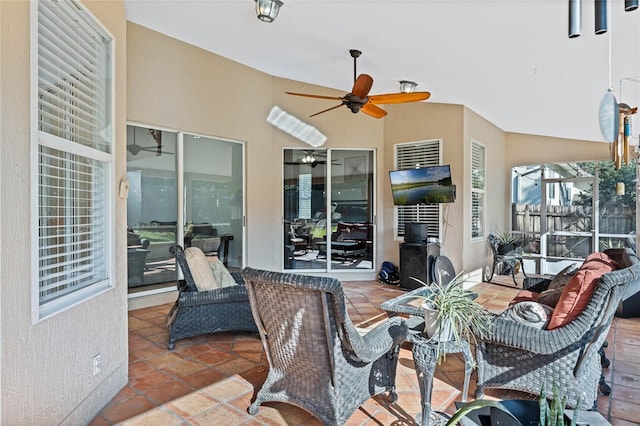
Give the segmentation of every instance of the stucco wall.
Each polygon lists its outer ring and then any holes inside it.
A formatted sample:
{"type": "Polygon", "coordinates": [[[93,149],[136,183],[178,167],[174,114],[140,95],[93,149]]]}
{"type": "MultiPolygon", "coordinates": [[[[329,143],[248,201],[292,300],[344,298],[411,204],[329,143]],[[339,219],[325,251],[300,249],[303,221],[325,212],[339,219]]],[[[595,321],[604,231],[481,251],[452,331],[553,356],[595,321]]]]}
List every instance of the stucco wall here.
{"type": "Polygon", "coordinates": [[[385,259],[391,260],[398,264],[399,254],[399,241],[393,239],[394,211],[388,175],[388,171],[394,169],[394,145],[400,143],[442,139],[442,164],[451,164],[452,182],[456,185],[457,198],[454,203],[442,205],[441,240],[441,255],[449,257],[458,272],[463,266],[462,252],[460,248],[463,241],[462,213],[466,202],[462,196],[464,185],[464,166],[463,133],[464,107],[460,105],[450,105],[427,102],[395,105],[388,105],[385,109],[390,113],[385,119],[384,135],[385,149],[384,169],[380,171],[384,178],[379,182],[378,191],[382,196],[384,207],[383,212],[385,248],[383,253],[385,259]]]}
{"type": "MultiPolygon", "coordinates": [[[[29,211],[35,198],[31,196],[30,141],[30,1],[1,1],[0,6],[0,41],[1,63],[0,109],[2,113],[0,127],[0,216],[1,247],[0,256],[1,286],[0,315],[2,375],[1,394],[1,423],[6,425],[25,424],[47,425],[54,424],[84,424],[90,421],[98,410],[126,384],[128,365],[126,296],[127,286],[126,273],[125,202],[116,198],[117,237],[116,251],[123,254],[117,257],[117,274],[114,288],[86,302],[37,323],[32,323],[31,287],[38,278],[32,275],[30,262],[32,234],[29,211]],[[103,371],[96,376],[92,376],[93,356],[99,353],[103,356],[103,371]]],[[[120,164],[114,177],[114,185],[124,175],[126,86],[125,61],[126,32],[124,3],[115,2],[87,2],[88,9],[110,30],[116,42],[115,70],[116,114],[116,158],[120,164]]]]}
{"type": "MultiPolygon", "coordinates": [[[[128,23],[128,91],[128,120],[151,125],[221,138],[245,143],[246,149],[247,258],[246,264],[257,268],[280,269],[282,264],[282,148],[309,148],[309,146],[268,124],[266,119],[271,107],[275,105],[316,127],[329,138],[322,148],[341,147],[382,149],[382,122],[361,114],[354,115],[345,108],[310,118],[306,116],[329,106],[325,102],[286,95],[286,91],[343,95],[344,93],[298,82],[276,78],[132,23],[128,23]]],[[[338,273],[341,278],[348,279],[350,274],[338,273]]]]}

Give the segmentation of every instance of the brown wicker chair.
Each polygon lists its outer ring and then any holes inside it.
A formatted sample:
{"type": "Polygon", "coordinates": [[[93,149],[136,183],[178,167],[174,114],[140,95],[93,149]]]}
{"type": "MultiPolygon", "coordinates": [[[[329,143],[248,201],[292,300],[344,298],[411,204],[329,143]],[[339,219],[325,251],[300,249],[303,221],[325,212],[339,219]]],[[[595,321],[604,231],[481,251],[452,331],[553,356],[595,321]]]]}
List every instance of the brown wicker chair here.
{"type": "Polygon", "coordinates": [[[184,280],[179,280],[177,284],[179,295],[168,315],[166,323],[169,329],[169,336],[168,349],[173,350],[175,346],[175,341],[189,337],[198,336],[203,334],[227,331],[258,331],[252,315],[246,288],[240,272],[231,273],[238,285],[226,287],[205,291],[198,291],[181,246],[176,244],[170,247],[170,251],[175,257],[183,272],[184,280]]]}
{"type": "Polygon", "coordinates": [[[265,382],[248,410],[250,414],[256,414],[261,403],[269,401],[290,403],[307,410],[327,425],[339,425],[345,423],[355,410],[372,396],[388,391],[392,403],[398,398],[395,392],[395,379],[399,348],[407,334],[407,326],[400,317],[388,319],[362,337],[351,322],[346,311],[342,286],[338,280],[326,277],[316,277],[257,270],[246,267],[242,272],[249,293],[252,310],[262,339],[269,365],[269,372],[265,382]]]}
{"type": "Polygon", "coordinates": [[[577,318],[565,325],[552,330],[542,330],[499,316],[495,318],[491,335],[479,341],[476,349],[477,361],[477,385],[476,398],[483,398],[484,388],[512,389],[539,395],[543,385],[548,391],[556,384],[562,394],[567,395],[567,407],[592,410],[596,401],[602,366],[599,352],[606,338],[615,312],[630,281],[640,278],[640,261],[631,249],[613,249],[604,252],[624,267],[605,274],[598,280],[594,293],[586,307],[577,318]]]}

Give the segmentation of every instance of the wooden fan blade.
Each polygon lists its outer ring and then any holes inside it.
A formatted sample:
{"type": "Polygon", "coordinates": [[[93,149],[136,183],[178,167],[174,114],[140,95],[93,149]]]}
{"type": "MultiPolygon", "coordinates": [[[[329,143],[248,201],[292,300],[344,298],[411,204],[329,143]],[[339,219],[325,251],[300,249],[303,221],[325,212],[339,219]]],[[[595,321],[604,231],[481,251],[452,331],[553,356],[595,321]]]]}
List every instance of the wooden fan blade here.
{"type": "Polygon", "coordinates": [[[359,98],[364,99],[368,94],[372,87],[373,83],[372,77],[366,74],[360,74],[354,83],[351,93],[359,98]]]}
{"type": "Polygon", "coordinates": [[[392,104],[421,101],[430,98],[430,92],[414,92],[412,93],[395,93],[389,94],[373,95],[369,97],[369,103],[376,104],[392,104]]]}
{"type": "Polygon", "coordinates": [[[313,117],[318,115],[329,111],[340,107],[344,105],[345,104],[340,104],[335,106],[321,111],[313,114],[308,117],[313,117]]]}
{"type": "Polygon", "coordinates": [[[289,92],[284,92],[287,94],[291,95],[307,97],[320,99],[335,100],[343,100],[343,98],[342,97],[330,96],[317,95],[289,92]]]}
{"type": "Polygon", "coordinates": [[[372,117],[377,118],[381,118],[388,114],[387,113],[387,112],[382,109],[371,103],[366,104],[360,108],[360,111],[372,117]]]}

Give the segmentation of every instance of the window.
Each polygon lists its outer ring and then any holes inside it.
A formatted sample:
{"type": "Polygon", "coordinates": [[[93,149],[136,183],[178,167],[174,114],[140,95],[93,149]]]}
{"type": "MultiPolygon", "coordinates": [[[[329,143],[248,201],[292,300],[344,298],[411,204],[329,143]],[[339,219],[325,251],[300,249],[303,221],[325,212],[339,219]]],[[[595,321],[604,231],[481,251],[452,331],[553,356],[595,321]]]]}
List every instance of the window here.
{"type": "MultiPolygon", "coordinates": [[[[441,140],[432,140],[428,141],[399,144],[395,145],[396,170],[403,170],[415,168],[440,165],[441,161],[440,150],[441,140]]],[[[396,237],[404,237],[404,224],[410,222],[422,222],[428,224],[428,233],[430,237],[439,237],[440,233],[440,208],[438,204],[430,205],[396,206],[395,225],[396,237]]]]}
{"type": "Polygon", "coordinates": [[[34,224],[38,229],[34,262],[38,275],[37,297],[34,297],[34,318],[43,318],[88,298],[110,286],[111,264],[111,241],[109,235],[112,228],[113,211],[110,200],[112,192],[111,180],[113,163],[111,154],[112,140],[111,37],[97,25],[94,19],[73,1],[37,1],[37,36],[33,50],[34,61],[37,61],[37,103],[37,110],[34,115],[34,194],[38,195],[33,214],[34,224]]]}
{"type": "Polygon", "coordinates": [[[472,238],[484,238],[485,185],[486,178],[485,157],[485,147],[477,142],[472,141],[471,180],[471,193],[472,199],[471,206],[472,210],[471,215],[471,221],[472,238]]]}

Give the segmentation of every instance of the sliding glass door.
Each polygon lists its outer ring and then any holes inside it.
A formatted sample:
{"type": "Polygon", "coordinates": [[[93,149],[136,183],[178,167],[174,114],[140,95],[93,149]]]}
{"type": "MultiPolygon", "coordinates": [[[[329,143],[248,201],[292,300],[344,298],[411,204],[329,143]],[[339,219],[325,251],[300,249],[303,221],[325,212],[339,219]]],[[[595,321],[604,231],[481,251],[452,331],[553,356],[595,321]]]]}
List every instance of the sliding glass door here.
{"type": "Polygon", "coordinates": [[[284,149],[283,177],[284,210],[283,235],[284,269],[323,270],[373,270],[374,258],[374,152],[370,150],[324,150],[284,149]]]}
{"type": "Polygon", "coordinates": [[[184,226],[185,231],[184,245],[200,247],[206,254],[215,254],[230,268],[240,270],[243,265],[243,219],[244,215],[243,202],[243,144],[184,134],[184,195],[185,205],[184,226]]]}
{"type": "Polygon", "coordinates": [[[194,246],[200,248],[209,256],[217,256],[231,269],[241,269],[243,265],[244,230],[243,179],[243,145],[239,143],[130,125],[127,129],[127,175],[130,185],[127,203],[128,259],[128,285],[131,292],[161,288],[174,287],[178,276],[174,258],[169,251],[170,245],[178,243],[185,247],[194,246]]]}

